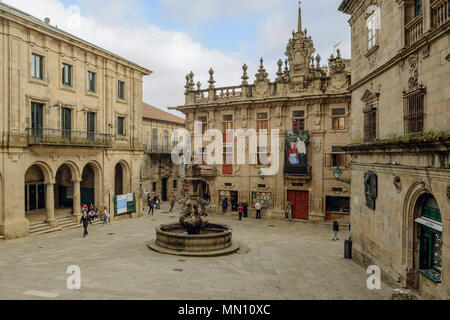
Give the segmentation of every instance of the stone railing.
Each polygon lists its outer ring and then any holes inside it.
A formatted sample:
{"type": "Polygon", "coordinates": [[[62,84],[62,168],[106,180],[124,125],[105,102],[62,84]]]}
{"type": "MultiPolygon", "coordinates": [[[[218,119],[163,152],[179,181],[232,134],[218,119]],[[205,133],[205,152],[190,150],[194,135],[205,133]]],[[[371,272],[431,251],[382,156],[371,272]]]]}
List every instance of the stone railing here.
{"type": "Polygon", "coordinates": [[[423,33],[424,29],[423,22],[423,18],[422,14],[411,20],[405,27],[406,45],[406,46],[410,46],[417,42],[423,33]]]}
{"type": "Polygon", "coordinates": [[[192,91],[195,96],[194,100],[196,104],[197,103],[213,101],[224,100],[234,100],[249,97],[250,90],[250,86],[245,86],[246,88],[244,90],[243,86],[231,86],[229,87],[215,88],[211,89],[207,89],[192,91]]]}
{"type": "Polygon", "coordinates": [[[436,0],[431,4],[432,20],[432,24],[434,28],[439,28],[450,20],[450,2],[447,0],[436,0]]]}

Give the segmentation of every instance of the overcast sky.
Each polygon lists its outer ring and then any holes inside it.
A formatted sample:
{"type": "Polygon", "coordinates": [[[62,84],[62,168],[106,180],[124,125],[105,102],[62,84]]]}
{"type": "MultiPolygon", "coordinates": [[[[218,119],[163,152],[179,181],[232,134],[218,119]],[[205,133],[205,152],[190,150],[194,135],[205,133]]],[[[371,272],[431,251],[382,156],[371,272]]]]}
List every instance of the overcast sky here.
{"type": "MultiPolygon", "coordinates": [[[[209,77],[208,71],[212,66],[215,71],[216,86],[237,85],[241,84],[242,68],[243,63],[248,63],[250,80],[254,80],[260,57],[264,57],[265,65],[271,79],[275,78],[277,59],[285,59],[284,53],[287,43],[297,25],[298,1],[292,0],[102,0],[3,0],[9,4],[42,19],[49,16],[51,24],[154,71],[154,74],[144,79],[144,101],[162,109],[184,104],[185,75],[192,70],[195,74],[195,82],[200,80],[205,88],[209,77]],[[71,22],[73,4],[80,9],[81,23],[77,26],[71,22]]],[[[347,22],[349,17],[336,10],[342,0],[302,0],[303,28],[307,28],[313,39],[317,51],[322,57],[322,62],[326,64],[334,45],[342,41],[340,47],[344,58],[350,58],[350,28],[347,22]]]]}

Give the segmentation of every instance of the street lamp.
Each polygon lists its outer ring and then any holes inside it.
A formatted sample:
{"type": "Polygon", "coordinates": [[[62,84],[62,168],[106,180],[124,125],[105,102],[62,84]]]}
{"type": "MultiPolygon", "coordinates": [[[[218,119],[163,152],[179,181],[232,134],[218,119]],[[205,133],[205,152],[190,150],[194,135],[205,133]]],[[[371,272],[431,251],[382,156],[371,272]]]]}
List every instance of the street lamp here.
{"type": "Polygon", "coordinates": [[[351,183],[350,179],[343,179],[341,178],[343,173],[342,169],[338,166],[333,170],[333,174],[336,181],[342,182],[350,185],[351,183]]]}

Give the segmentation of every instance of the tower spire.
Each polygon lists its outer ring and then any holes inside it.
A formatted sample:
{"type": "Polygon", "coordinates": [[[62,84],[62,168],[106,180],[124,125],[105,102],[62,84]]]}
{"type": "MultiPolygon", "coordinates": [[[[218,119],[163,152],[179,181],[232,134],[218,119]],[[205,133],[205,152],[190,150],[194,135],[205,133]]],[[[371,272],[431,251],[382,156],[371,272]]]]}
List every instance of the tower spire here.
{"type": "Polygon", "coordinates": [[[299,1],[299,7],[298,22],[298,32],[302,32],[302,16],[301,5],[301,1],[299,1]]]}

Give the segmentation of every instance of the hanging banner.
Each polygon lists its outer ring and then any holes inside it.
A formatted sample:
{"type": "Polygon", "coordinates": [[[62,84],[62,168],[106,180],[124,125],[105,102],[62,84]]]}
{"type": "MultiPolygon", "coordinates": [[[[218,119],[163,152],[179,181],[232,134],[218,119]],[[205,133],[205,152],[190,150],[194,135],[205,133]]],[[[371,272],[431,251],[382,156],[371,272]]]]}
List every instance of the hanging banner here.
{"type": "Polygon", "coordinates": [[[290,131],[286,133],[285,144],[285,173],[295,175],[306,175],[308,172],[308,166],[307,147],[309,140],[309,132],[305,131],[296,132],[290,131]]]}

